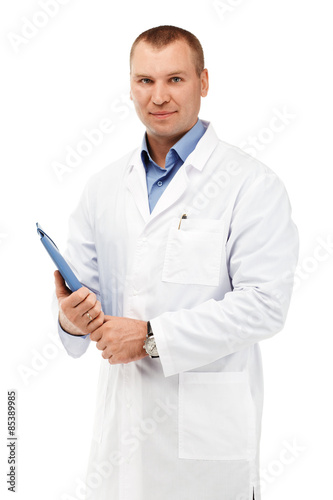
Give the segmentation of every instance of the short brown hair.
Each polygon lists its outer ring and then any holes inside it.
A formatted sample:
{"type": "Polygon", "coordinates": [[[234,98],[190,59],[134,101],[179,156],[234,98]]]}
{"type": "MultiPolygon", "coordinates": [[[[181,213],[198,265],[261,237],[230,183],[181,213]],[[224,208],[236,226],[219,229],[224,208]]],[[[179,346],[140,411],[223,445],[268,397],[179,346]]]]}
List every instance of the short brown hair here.
{"type": "Polygon", "coordinates": [[[194,58],[194,62],[197,74],[200,76],[204,68],[204,53],[200,42],[195,35],[188,31],[178,27],[166,25],[152,28],[140,34],[135,40],[132,46],[130,54],[130,63],[131,63],[135,48],[139,42],[144,41],[156,48],[161,48],[179,40],[184,40],[192,50],[194,58]]]}

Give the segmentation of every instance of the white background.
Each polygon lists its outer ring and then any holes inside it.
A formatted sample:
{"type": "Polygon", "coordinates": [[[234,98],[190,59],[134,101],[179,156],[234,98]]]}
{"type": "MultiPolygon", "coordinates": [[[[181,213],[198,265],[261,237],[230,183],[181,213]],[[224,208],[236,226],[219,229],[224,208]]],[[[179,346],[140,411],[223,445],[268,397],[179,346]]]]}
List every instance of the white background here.
{"type": "Polygon", "coordinates": [[[90,445],[100,353],[92,345],[85,356],[77,360],[68,357],[58,343],[50,304],[53,291],[53,266],[39,242],[34,223],[39,221],[63,249],[66,243],[68,218],[77,203],[83,187],[92,174],[139,144],[144,130],[128,100],[129,82],[128,55],[133,38],[146,29],[161,24],[174,24],[194,32],[202,42],[210,75],[210,92],[203,102],[200,118],[211,120],[221,140],[246,147],[253,136],[258,143],[254,155],[274,170],[284,181],[292,203],[294,219],[299,229],[301,244],[297,283],[286,325],[282,333],[262,343],[265,378],[265,402],[263,423],[261,465],[263,472],[262,487],[264,500],[327,498],[331,490],[332,420],[332,296],[330,283],[333,265],[332,188],[332,46],[332,19],[329,0],[227,0],[223,1],[169,0],[160,4],[153,0],[114,2],[102,0],[64,0],[53,16],[41,13],[43,0],[18,0],[0,3],[1,29],[1,210],[0,233],[1,313],[0,472],[1,498],[13,498],[7,490],[7,390],[17,390],[17,499],[52,500],[76,499],[75,490],[78,479],[83,481],[90,445]],[[54,162],[64,163],[69,146],[75,149],[84,136],[83,130],[92,131],[107,117],[116,127],[75,166],[61,176],[55,172],[54,162]],[[287,116],[278,133],[268,130],[277,111],[287,116]],[[32,30],[27,21],[40,25],[32,30]]]}

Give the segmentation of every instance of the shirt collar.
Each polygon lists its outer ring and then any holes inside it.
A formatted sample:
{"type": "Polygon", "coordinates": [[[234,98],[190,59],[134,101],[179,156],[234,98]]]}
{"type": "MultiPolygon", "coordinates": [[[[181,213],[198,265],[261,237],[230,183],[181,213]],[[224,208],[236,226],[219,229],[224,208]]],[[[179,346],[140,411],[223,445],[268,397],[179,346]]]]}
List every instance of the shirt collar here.
{"type": "MultiPolygon", "coordinates": [[[[172,150],[176,152],[179,157],[182,161],[184,163],[186,159],[189,155],[195,148],[197,144],[205,132],[206,128],[203,123],[199,118],[195,125],[169,150],[168,155],[172,150]]],[[[148,150],[147,139],[146,132],[143,138],[141,149],[141,158],[145,167],[147,169],[149,161],[153,161],[148,150]]]]}

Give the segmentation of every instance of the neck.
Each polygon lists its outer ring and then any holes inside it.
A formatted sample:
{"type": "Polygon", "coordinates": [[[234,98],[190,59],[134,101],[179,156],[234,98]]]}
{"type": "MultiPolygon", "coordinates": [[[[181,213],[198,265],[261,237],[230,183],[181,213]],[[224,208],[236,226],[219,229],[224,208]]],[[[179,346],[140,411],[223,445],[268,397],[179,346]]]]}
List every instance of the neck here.
{"type": "Polygon", "coordinates": [[[167,154],[174,144],[176,144],[184,134],[175,137],[171,139],[169,138],[165,139],[161,138],[158,138],[151,136],[147,133],[147,144],[150,155],[154,162],[162,168],[165,168],[165,162],[167,154]]]}
{"type": "Polygon", "coordinates": [[[165,163],[166,157],[169,151],[198,121],[198,117],[193,125],[186,130],[179,134],[177,134],[171,137],[164,137],[153,135],[147,130],[146,131],[147,144],[150,155],[154,162],[162,168],[165,168],[165,163]]]}

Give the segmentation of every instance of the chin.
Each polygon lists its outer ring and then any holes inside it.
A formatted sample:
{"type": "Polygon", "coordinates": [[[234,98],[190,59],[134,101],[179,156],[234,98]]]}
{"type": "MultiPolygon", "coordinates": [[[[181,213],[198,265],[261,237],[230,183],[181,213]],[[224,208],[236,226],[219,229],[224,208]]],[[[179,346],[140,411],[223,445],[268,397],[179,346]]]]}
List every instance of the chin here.
{"type": "Polygon", "coordinates": [[[157,127],[155,123],[153,126],[147,127],[151,132],[157,135],[166,136],[173,136],[178,135],[184,133],[185,130],[189,130],[184,127],[180,125],[177,125],[173,124],[173,125],[163,122],[161,122],[157,127]]]}

